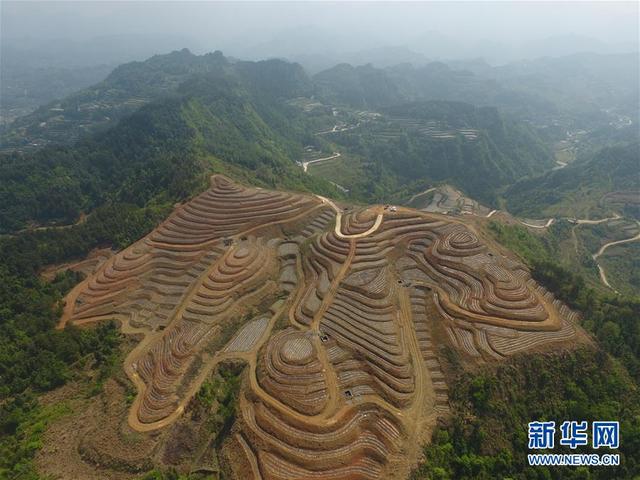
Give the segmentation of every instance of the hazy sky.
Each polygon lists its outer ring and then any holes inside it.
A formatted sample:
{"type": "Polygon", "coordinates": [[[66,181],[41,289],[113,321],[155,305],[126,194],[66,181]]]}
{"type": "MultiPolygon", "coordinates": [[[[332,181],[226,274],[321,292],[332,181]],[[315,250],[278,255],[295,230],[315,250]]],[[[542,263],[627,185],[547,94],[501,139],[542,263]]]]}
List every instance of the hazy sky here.
{"type": "Polygon", "coordinates": [[[353,50],[388,45],[405,46],[438,58],[439,37],[455,43],[455,49],[442,55],[474,55],[474,48],[513,48],[552,36],[565,35],[587,36],[609,45],[638,45],[638,2],[319,2],[22,2],[2,1],[2,38],[66,38],[82,41],[96,36],[129,35],[174,38],[175,48],[185,46],[200,52],[221,49],[227,53],[250,56],[253,51],[258,55],[281,55],[326,52],[336,49],[353,50]]]}

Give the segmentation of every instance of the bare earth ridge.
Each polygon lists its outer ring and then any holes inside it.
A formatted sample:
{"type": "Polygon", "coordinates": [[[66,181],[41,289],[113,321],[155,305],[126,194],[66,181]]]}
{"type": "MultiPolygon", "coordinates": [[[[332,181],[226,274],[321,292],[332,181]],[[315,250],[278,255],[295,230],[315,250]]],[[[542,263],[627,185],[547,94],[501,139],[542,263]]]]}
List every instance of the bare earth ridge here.
{"type": "Polygon", "coordinates": [[[235,478],[276,479],[364,479],[402,478],[417,459],[424,434],[448,408],[447,386],[438,358],[439,341],[478,361],[498,361],[512,354],[556,342],[576,340],[575,314],[532,280],[526,267],[494,251],[470,226],[446,216],[401,207],[392,212],[377,206],[346,211],[323,197],[246,188],[220,175],[212,177],[210,189],[179,208],[152,233],[106,261],[69,294],[59,328],[109,319],[118,319],[124,332],[140,334],[141,341],[125,359],[124,369],[138,392],[128,411],[128,426],[136,432],[158,432],[177,421],[212,369],[223,360],[238,359],[248,364],[239,400],[239,415],[224,445],[235,478]]]}

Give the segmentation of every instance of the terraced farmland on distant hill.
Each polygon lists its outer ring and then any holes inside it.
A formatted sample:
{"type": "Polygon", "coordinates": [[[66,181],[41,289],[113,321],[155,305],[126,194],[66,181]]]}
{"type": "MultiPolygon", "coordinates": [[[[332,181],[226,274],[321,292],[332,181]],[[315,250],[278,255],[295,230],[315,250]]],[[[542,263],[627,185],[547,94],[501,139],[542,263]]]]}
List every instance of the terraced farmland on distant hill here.
{"type": "Polygon", "coordinates": [[[137,334],[140,341],[125,360],[124,369],[138,391],[118,434],[133,429],[161,450],[162,432],[178,421],[209,374],[223,362],[234,360],[245,362],[236,419],[219,452],[233,478],[280,479],[363,479],[404,478],[417,458],[420,444],[440,416],[448,413],[447,384],[440,364],[441,346],[448,345],[470,361],[493,363],[517,352],[558,342],[574,341],[579,332],[572,312],[533,281],[524,266],[500,254],[460,220],[401,207],[340,207],[323,197],[246,188],[220,176],[213,176],[210,189],[179,208],[152,233],[110,259],[69,294],[60,327],[116,318],[126,333],[137,334]]]}

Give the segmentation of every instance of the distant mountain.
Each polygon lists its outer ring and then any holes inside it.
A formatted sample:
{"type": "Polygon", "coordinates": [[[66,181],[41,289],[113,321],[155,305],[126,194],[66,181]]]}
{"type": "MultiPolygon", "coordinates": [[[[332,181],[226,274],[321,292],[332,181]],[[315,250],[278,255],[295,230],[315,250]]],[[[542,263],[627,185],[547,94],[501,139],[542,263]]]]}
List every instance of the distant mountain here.
{"type": "Polygon", "coordinates": [[[7,37],[2,35],[0,46],[3,62],[3,68],[18,66],[36,68],[46,68],[50,67],[65,68],[91,67],[102,64],[108,64],[115,65],[142,59],[164,52],[175,50],[187,46],[194,48],[198,43],[187,36],[166,33],[161,35],[145,34],[128,34],[96,36],[79,41],[64,37],[66,33],[61,31],[58,38],[39,38],[26,32],[20,37],[7,37]]]}
{"type": "Polygon", "coordinates": [[[196,42],[187,38],[168,34],[159,36],[147,35],[115,35],[94,37],[79,41],[63,37],[67,32],[60,31],[60,38],[50,38],[46,39],[29,36],[31,32],[25,31],[21,37],[14,38],[3,35],[0,44],[0,57],[2,61],[2,68],[0,72],[0,124],[7,124],[19,117],[25,116],[42,106],[104,80],[116,66],[123,63],[147,58],[157,53],[169,51],[186,45],[195,46],[196,42]]]}
{"type": "Polygon", "coordinates": [[[539,58],[535,60],[514,62],[501,67],[488,68],[484,65],[477,63],[466,64],[469,70],[482,77],[492,79],[507,89],[533,96],[538,96],[557,106],[558,111],[569,113],[587,123],[591,117],[597,116],[600,111],[614,109],[637,118],[639,107],[640,61],[637,53],[606,55],[587,53],[581,53],[568,56],[539,58]]]}
{"type": "Polygon", "coordinates": [[[441,62],[432,62],[419,67],[408,64],[401,64],[382,69],[367,65],[358,67],[342,64],[314,75],[313,80],[319,86],[318,94],[329,101],[362,107],[376,108],[409,101],[439,100],[459,101],[480,105],[498,106],[510,112],[525,116],[533,116],[541,112],[555,112],[554,105],[537,95],[505,88],[496,80],[479,76],[468,70],[456,70],[441,62]]]}
{"type": "Polygon", "coordinates": [[[319,73],[312,78],[318,88],[318,94],[327,101],[331,103],[346,104],[352,106],[364,108],[375,108],[402,102],[405,98],[401,93],[398,86],[386,70],[376,68],[371,65],[367,65],[355,67],[349,64],[340,64],[328,70],[319,73]]]}
{"type": "Polygon", "coordinates": [[[522,119],[541,125],[549,125],[560,120],[563,125],[576,129],[601,126],[612,121],[612,117],[621,114],[637,120],[640,115],[638,92],[640,81],[640,66],[637,54],[602,55],[585,53],[568,56],[516,62],[495,68],[481,60],[449,62],[433,62],[420,66],[405,64],[380,69],[370,65],[362,67],[339,65],[316,74],[313,79],[322,88],[318,93],[333,101],[358,106],[378,107],[401,101],[432,100],[460,101],[474,104],[495,106],[522,119]]]}
{"type": "Polygon", "coordinates": [[[176,94],[180,85],[195,74],[208,74],[213,78],[229,78],[255,92],[272,96],[302,95],[310,93],[311,84],[300,66],[279,60],[259,62],[232,62],[219,51],[200,56],[195,55],[186,49],[163,55],[156,55],[143,62],[132,62],[119,66],[103,81],[63,99],[43,106],[31,114],[17,119],[2,136],[2,144],[4,148],[30,149],[49,144],[70,144],[87,134],[105,129],[116,124],[122,118],[136,111],[143,105],[176,94]]]}
{"type": "MultiPolygon", "coordinates": [[[[73,222],[79,215],[107,202],[127,202],[142,206],[175,198],[186,198],[202,185],[206,176],[213,172],[222,172],[255,184],[338,194],[328,183],[304,174],[294,161],[300,156],[306,133],[295,119],[296,111],[282,100],[308,93],[309,80],[298,65],[277,61],[231,63],[219,53],[196,57],[186,50],[119,67],[101,84],[59,102],[65,114],[70,110],[68,128],[72,131],[79,129],[92,113],[72,107],[91,102],[113,117],[111,121],[99,123],[104,129],[93,128],[74,145],[44,147],[32,153],[0,155],[0,232],[10,232],[32,223],[73,222]],[[146,98],[145,105],[127,108],[135,96],[146,98]]],[[[47,123],[54,114],[49,107],[34,113],[44,116],[47,123]]]]}
{"type": "Polygon", "coordinates": [[[443,61],[461,61],[471,58],[482,58],[494,65],[499,65],[524,59],[533,59],[543,57],[561,57],[584,53],[608,55],[623,54],[637,52],[639,47],[638,42],[622,43],[612,43],[588,36],[572,34],[558,35],[543,38],[529,39],[517,42],[483,38],[479,38],[474,41],[463,41],[454,36],[449,36],[438,32],[430,31],[418,36],[408,44],[410,48],[431,58],[443,61]]]}
{"type": "MultiPolygon", "coordinates": [[[[309,142],[329,150],[331,146],[316,135],[319,119],[293,106],[292,101],[301,98],[332,105],[348,105],[347,110],[369,109],[383,113],[379,120],[334,137],[332,141],[377,166],[366,171],[352,195],[360,199],[384,199],[403,191],[418,182],[448,181],[477,197],[492,202],[498,189],[527,175],[537,175],[552,164],[550,153],[532,129],[493,108],[481,108],[467,103],[423,101],[423,97],[447,97],[459,90],[467,98],[480,97],[469,92],[491,91],[491,83],[437,62],[418,68],[407,65],[384,69],[343,64],[309,78],[300,65],[275,59],[255,62],[232,60],[218,52],[197,56],[185,49],[118,66],[104,81],[18,119],[3,137],[3,146],[14,153],[0,157],[0,231],[12,231],[32,223],[69,222],[106,201],[129,202],[145,205],[157,198],[183,198],[193,191],[207,172],[220,171],[249,182],[276,187],[334,192],[329,183],[305,174],[296,164],[309,142]],[[443,134],[435,135],[407,126],[412,122],[427,127],[434,121],[443,134]]],[[[337,121],[325,104],[322,123],[337,121]]]]}
{"type": "MultiPolygon", "coordinates": [[[[450,63],[432,62],[417,66],[407,62],[380,69],[372,64],[355,66],[346,62],[322,71],[309,78],[299,65],[280,60],[269,60],[260,68],[269,68],[271,73],[261,78],[256,77],[255,62],[244,62],[226,57],[220,52],[197,56],[185,49],[165,55],[157,55],[143,62],[134,62],[117,67],[104,81],[61,100],[45,105],[29,115],[16,119],[14,124],[4,129],[1,139],[4,149],[33,149],[49,143],[68,144],[88,133],[114,125],[120,119],[153,100],[174,94],[178,85],[194,74],[207,72],[221,76],[235,77],[240,83],[253,82],[252,89],[273,79],[270,94],[286,97],[285,91],[302,96],[315,96],[326,103],[373,109],[409,102],[437,100],[458,101],[483,106],[496,106],[506,113],[541,126],[562,125],[565,130],[598,127],[620,119],[621,114],[633,120],[638,118],[638,88],[640,67],[636,55],[605,55],[583,54],[559,58],[546,58],[494,67],[480,60],[450,63]],[[286,85],[290,80],[297,86],[286,85]]],[[[397,50],[379,52],[383,56],[397,50]]],[[[406,54],[410,56],[412,52],[399,49],[406,54]]]]}
{"type": "Polygon", "coordinates": [[[326,182],[304,174],[295,163],[303,157],[303,147],[311,144],[328,153],[337,148],[362,160],[362,172],[354,176],[358,184],[348,185],[351,197],[369,201],[395,198],[435,182],[449,182],[474,197],[493,205],[503,190],[509,208],[518,214],[536,216],[571,211],[565,208],[578,200],[595,204],[610,191],[628,191],[630,187],[610,181],[591,184],[585,194],[583,170],[598,180],[619,171],[608,163],[625,160],[619,179],[633,178],[633,148],[617,145],[631,142],[624,132],[636,130],[631,116],[622,118],[620,125],[609,125],[609,114],[601,106],[612,102],[614,113],[624,99],[634,100],[633,77],[626,72],[636,59],[625,56],[578,55],[561,59],[544,59],[497,68],[480,61],[460,63],[453,68],[439,61],[416,67],[407,63],[386,68],[341,64],[309,77],[300,65],[276,59],[254,62],[231,59],[218,52],[198,56],[185,49],[118,66],[105,80],[16,120],[2,135],[2,148],[11,154],[0,156],[0,231],[12,231],[31,223],[68,222],[106,201],[129,201],[144,204],[171,190],[171,197],[188,196],[207,172],[221,171],[249,182],[277,187],[337,192],[326,182]],[[596,127],[581,142],[583,152],[608,143],[619,156],[602,152],[601,164],[585,157],[562,170],[540,176],[554,165],[549,143],[545,143],[529,118],[586,118],[573,107],[589,94],[596,127]],[[331,107],[342,110],[346,121],[358,126],[321,138],[315,134],[339,121],[331,107]],[[295,106],[301,100],[321,107],[313,114],[295,106]],[[562,76],[576,81],[564,86],[562,76]],[[361,113],[373,120],[358,122],[361,113]]]}
{"type": "Polygon", "coordinates": [[[328,53],[306,53],[294,55],[288,58],[293,61],[301,64],[309,74],[315,74],[321,71],[331,68],[337,64],[346,63],[357,66],[369,64],[379,68],[384,68],[407,63],[418,66],[426,64],[430,61],[422,54],[403,46],[385,46],[387,47],[369,48],[352,52],[328,53]]]}
{"type": "Polygon", "coordinates": [[[22,65],[6,66],[3,62],[3,67],[0,71],[0,124],[8,124],[17,118],[27,115],[42,105],[50,103],[54,99],[64,97],[98,82],[104,79],[113,69],[114,65],[102,65],[75,67],[61,67],[57,66],[37,67],[22,65]]]}
{"type": "Polygon", "coordinates": [[[638,51],[638,44],[610,44],[599,39],[583,35],[569,34],[557,35],[541,39],[534,40],[523,43],[517,50],[520,58],[558,57],[569,56],[586,53],[595,54],[622,54],[636,52],[638,51]]]}

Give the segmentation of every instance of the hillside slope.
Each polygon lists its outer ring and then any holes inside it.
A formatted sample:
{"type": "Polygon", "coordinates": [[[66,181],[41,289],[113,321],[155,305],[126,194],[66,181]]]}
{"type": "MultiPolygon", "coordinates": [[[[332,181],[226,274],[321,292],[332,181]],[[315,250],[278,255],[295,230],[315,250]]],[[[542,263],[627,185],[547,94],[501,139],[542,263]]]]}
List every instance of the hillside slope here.
{"type": "Polygon", "coordinates": [[[136,111],[142,106],[155,101],[177,95],[181,85],[196,75],[207,75],[212,79],[233,81],[245,87],[247,91],[273,97],[285,97],[307,94],[311,91],[310,81],[299,65],[277,60],[254,62],[231,61],[219,51],[202,55],[195,55],[186,49],[162,55],[156,55],[142,62],[130,62],[117,67],[104,81],[59,100],[43,106],[32,113],[18,119],[6,129],[2,136],[3,149],[31,150],[50,144],[69,145],[88,134],[114,126],[119,120],[136,111]]]}
{"type": "MultiPolygon", "coordinates": [[[[160,98],[124,118],[114,126],[89,136],[70,146],[50,146],[28,154],[12,153],[0,157],[0,232],[14,231],[30,223],[73,222],[79,215],[107,202],[130,202],[141,206],[151,202],[161,203],[185,198],[197,190],[207,173],[223,171],[256,184],[336,193],[333,188],[321,180],[305,176],[293,161],[301,147],[297,137],[303,135],[292,120],[294,113],[276,95],[299,93],[295,75],[287,71],[297,67],[283,62],[260,62],[244,69],[250,70],[245,78],[213,72],[192,74],[168,96],[160,98]],[[256,86],[251,79],[257,77],[272,78],[272,84],[266,81],[256,86]],[[278,80],[278,75],[293,79],[288,84],[278,80]]],[[[134,92],[145,88],[134,75],[129,77],[134,92]]]]}
{"type": "Polygon", "coordinates": [[[597,150],[587,157],[564,168],[550,172],[542,176],[521,181],[511,187],[505,194],[509,211],[523,216],[552,216],[559,215],[585,218],[589,216],[600,216],[613,211],[623,212],[638,219],[640,210],[640,194],[637,189],[640,184],[640,144],[636,141],[607,146],[597,150]]]}
{"type": "MultiPolygon", "coordinates": [[[[138,205],[184,198],[196,190],[206,171],[223,172],[251,183],[280,188],[311,189],[339,194],[326,182],[303,174],[294,164],[303,157],[303,146],[317,144],[326,150],[340,146],[374,165],[363,175],[355,175],[358,184],[349,185],[352,198],[364,201],[389,201],[418,184],[446,180],[491,203],[498,189],[526,175],[540,174],[552,161],[533,130],[493,109],[452,102],[414,102],[407,105],[384,71],[370,67],[339,66],[345,73],[338,83],[326,84],[309,78],[299,65],[277,60],[246,62],[229,60],[219,52],[198,56],[184,50],[117,67],[106,80],[17,120],[3,137],[3,147],[11,152],[0,157],[0,232],[10,232],[31,225],[74,222],[81,214],[107,202],[132,202],[138,205]],[[355,94],[359,105],[384,104],[382,121],[320,141],[315,128],[317,118],[292,106],[293,99],[313,98],[316,93],[348,101],[355,94]],[[477,136],[434,139],[408,127],[407,117],[418,123],[436,122],[443,128],[472,129],[477,136]],[[401,135],[387,135],[387,129],[401,130],[401,135]]],[[[335,121],[330,108],[326,122],[335,121]]]]}
{"type": "Polygon", "coordinates": [[[381,115],[368,122],[361,122],[357,127],[332,134],[330,139],[340,151],[359,156],[367,163],[362,175],[344,186],[370,201],[382,201],[416,193],[437,182],[450,182],[474,197],[488,203],[495,203],[496,194],[502,188],[526,176],[539,175],[554,164],[549,149],[532,128],[503,114],[493,107],[477,107],[468,103],[441,101],[428,101],[399,104],[380,109],[381,115]]]}

